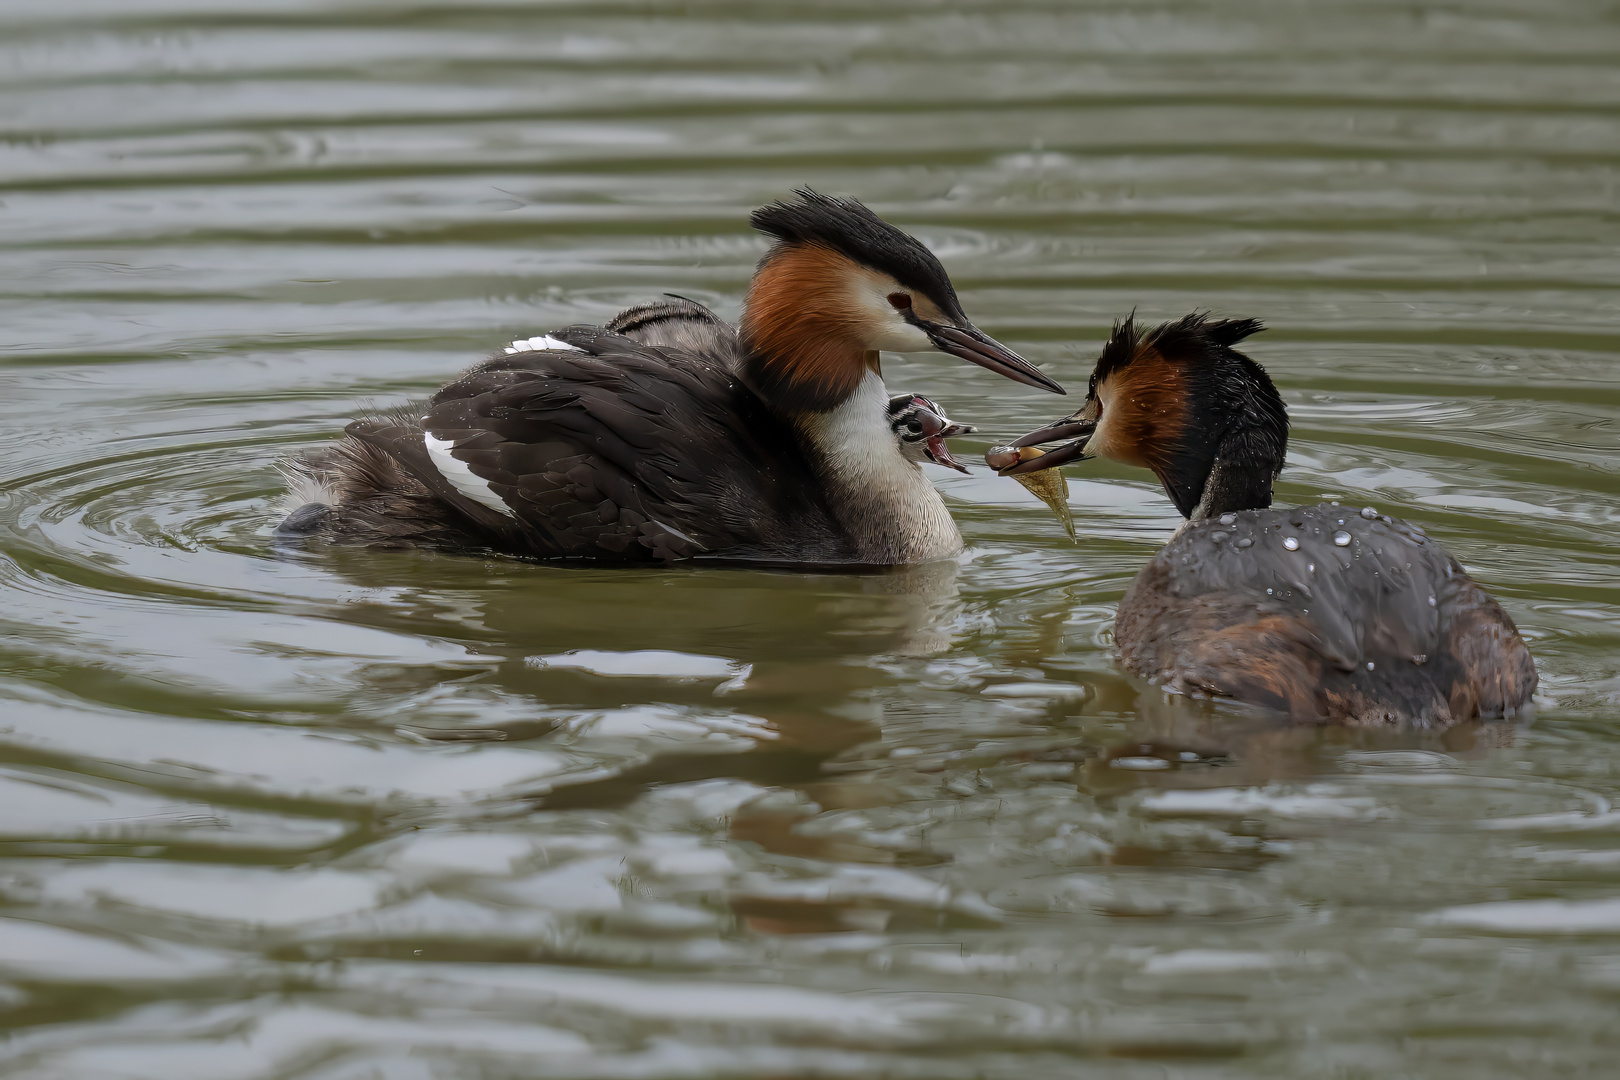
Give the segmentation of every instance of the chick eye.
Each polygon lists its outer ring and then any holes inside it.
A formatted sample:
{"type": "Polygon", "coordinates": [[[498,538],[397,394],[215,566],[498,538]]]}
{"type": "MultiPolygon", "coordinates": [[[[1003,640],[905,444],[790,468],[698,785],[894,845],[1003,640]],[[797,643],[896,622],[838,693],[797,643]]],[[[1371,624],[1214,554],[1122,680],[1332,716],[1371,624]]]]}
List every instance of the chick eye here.
{"type": "Polygon", "coordinates": [[[912,305],[912,300],[909,294],[902,292],[896,292],[887,295],[886,299],[895,310],[900,311],[909,311],[912,305]]]}

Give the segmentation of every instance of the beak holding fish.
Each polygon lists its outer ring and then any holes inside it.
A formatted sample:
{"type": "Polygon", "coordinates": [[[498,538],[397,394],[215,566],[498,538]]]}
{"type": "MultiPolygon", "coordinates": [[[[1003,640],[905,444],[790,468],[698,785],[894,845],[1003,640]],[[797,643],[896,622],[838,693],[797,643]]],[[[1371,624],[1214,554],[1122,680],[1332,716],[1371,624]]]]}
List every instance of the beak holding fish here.
{"type": "Polygon", "coordinates": [[[1064,528],[1070,540],[1078,543],[1073,517],[1068,501],[1068,484],[1058,469],[1046,469],[1022,473],[1008,473],[1008,469],[1044,456],[1046,452],[1034,447],[1003,446],[994,448],[986,454],[986,462],[1003,475],[1009,475],[1047,505],[1064,528]]]}
{"type": "Polygon", "coordinates": [[[1083,456],[1088,442],[1096,427],[1096,418],[1088,413],[1093,404],[1088,400],[1087,406],[1074,415],[1020,437],[1009,444],[992,448],[985,456],[986,463],[1001,475],[1010,476],[1047,504],[1064,528],[1071,541],[1078,542],[1072,514],[1068,502],[1068,485],[1057,466],[1083,456]],[[1043,451],[1032,444],[1055,441],[1060,439],[1073,439],[1051,451],[1043,451]]]}
{"type": "MultiPolygon", "coordinates": [[[[1072,541],[1078,542],[1073,517],[1068,504],[1068,486],[1060,470],[1050,467],[1077,456],[1063,446],[1050,453],[1028,444],[1066,437],[1074,417],[1023,436],[1007,446],[993,447],[985,456],[986,463],[1003,475],[1009,475],[1047,505],[1072,541]]],[[[933,463],[965,473],[969,469],[952,455],[944,440],[977,431],[973,426],[952,421],[938,404],[922,395],[907,394],[891,398],[888,407],[890,421],[904,454],[915,461],[933,463]]]]}

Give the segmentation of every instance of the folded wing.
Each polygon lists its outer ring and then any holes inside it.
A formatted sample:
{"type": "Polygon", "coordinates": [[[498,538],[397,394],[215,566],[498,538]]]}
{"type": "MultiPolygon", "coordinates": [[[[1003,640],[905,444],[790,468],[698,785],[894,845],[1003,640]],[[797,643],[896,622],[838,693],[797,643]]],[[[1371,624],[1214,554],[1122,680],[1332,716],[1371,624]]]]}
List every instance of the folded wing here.
{"type": "MultiPolygon", "coordinates": [[[[703,556],[748,559],[787,549],[817,560],[840,559],[849,546],[814,493],[819,487],[794,440],[723,363],[680,349],[642,343],[604,328],[575,327],[548,335],[549,348],[515,351],[473,369],[435,394],[418,414],[355,421],[346,434],[397,464],[499,549],[544,558],[581,557],[630,561],[673,560],[703,556]]],[[[724,334],[731,328],[685,311],[643,324],[686,333],[724,334]]]]}

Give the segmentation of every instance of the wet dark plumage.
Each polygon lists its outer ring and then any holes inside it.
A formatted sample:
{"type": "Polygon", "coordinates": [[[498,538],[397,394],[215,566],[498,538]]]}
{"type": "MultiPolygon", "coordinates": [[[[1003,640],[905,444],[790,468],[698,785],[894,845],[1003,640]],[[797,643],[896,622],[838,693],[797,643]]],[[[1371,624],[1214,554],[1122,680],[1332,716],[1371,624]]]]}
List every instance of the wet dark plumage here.
{"type": "Polygon", "coordinates": [[[1533,662],[1512,621],[1445,550],[1412,525],[1382,516],[1370,520],[1343,506],[1237,511],[1227,525],[1217,519],[1189,525],[1138,574],[1120,605],[1115,627],[1116,644],[1126,668],[1178,691],[1230,698],[1276,710],[1295,719],[1362,725],[1405,723],[1441,728],[1471,718],[1511,715],[1526,703],[1537,682],[1533,662]],[[1350,544],[1335,545],[1334,534],[1348,534],[1350,544]]]}
{"type": "Polygon", "coordinates": [[[1284,462],[1289,426],[1283,401],[1263,367],[1233,347],[1261,327],[1253,320],[1216,321],[1196,314],[1142,333],[1130,318],[1117,325],[1098,361],[1082,415],[1094,421],[1092,451],[1151,468],[1189,524],[1137,575],[1120,604],[1114,632],[1121,660],[1130,671],[1180,692],[1232,699],[1274,710],[1295,720],[1362,725],[1403,723],[1440,728],[1471,719],[1512,716],[1528,704],[1538,681],[1531,655],[1508,614],[1417,526],[1332,505],[1270,510],[1273,483],[1284,462]]]}

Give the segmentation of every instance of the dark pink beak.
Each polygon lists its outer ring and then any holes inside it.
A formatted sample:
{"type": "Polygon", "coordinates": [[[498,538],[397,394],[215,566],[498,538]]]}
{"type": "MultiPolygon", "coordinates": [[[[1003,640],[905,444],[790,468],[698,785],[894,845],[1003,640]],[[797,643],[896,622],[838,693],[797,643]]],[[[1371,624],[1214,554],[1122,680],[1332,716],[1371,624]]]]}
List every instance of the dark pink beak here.
{"type": "Polygon", "coordinates": [[[925,437],[925,447],[929,458],[935,463],[966,473],[969,469],[952,455],[945,443],[945,439],[977,431],[975,426],[948,421],[930,408],[924,399],[913,398],[919,406],[917,417],[922,426],[922,432],[925,437]]]}

